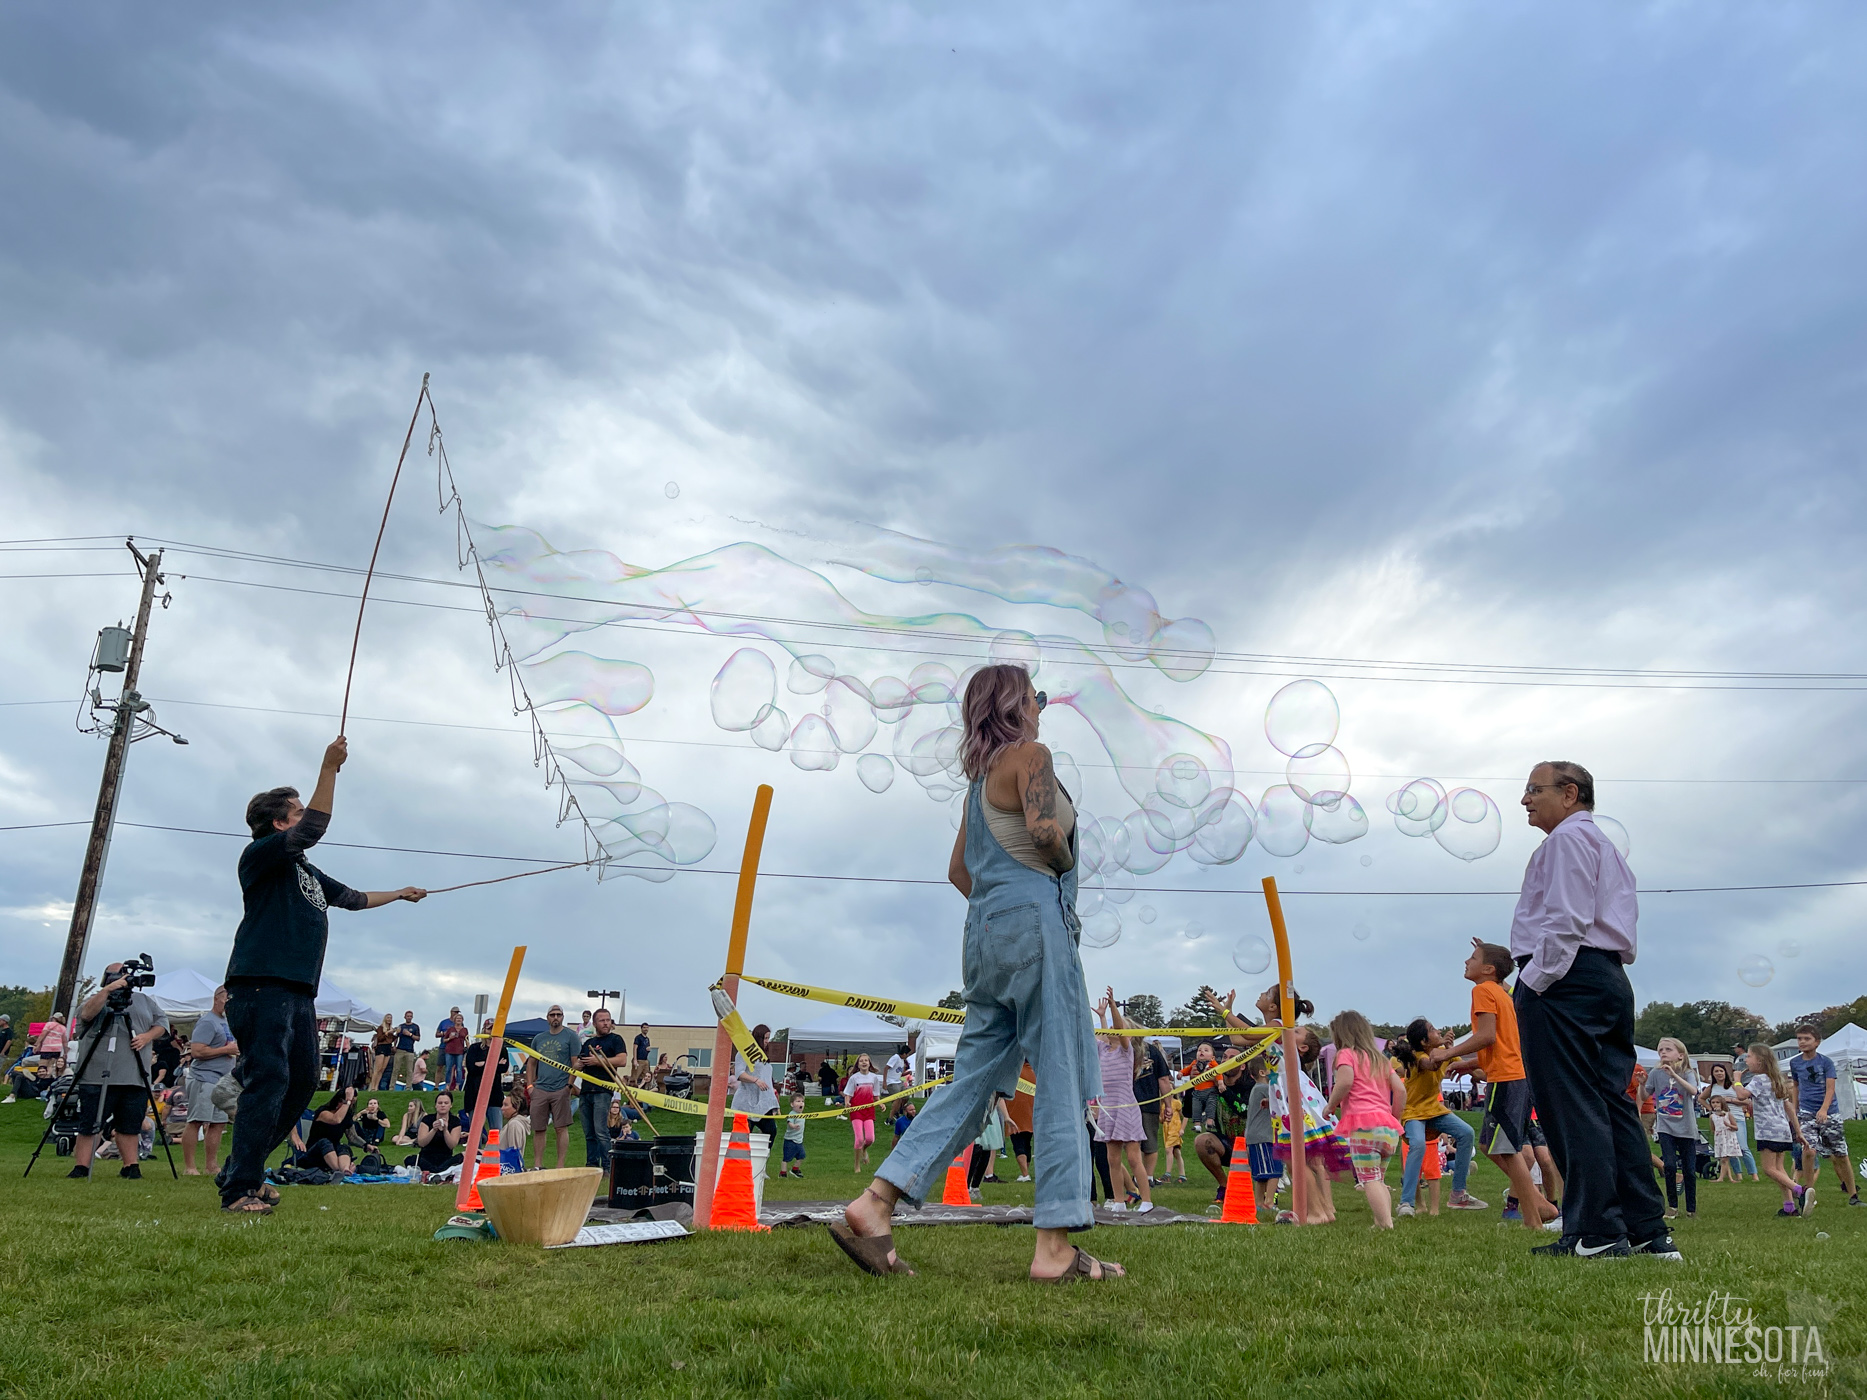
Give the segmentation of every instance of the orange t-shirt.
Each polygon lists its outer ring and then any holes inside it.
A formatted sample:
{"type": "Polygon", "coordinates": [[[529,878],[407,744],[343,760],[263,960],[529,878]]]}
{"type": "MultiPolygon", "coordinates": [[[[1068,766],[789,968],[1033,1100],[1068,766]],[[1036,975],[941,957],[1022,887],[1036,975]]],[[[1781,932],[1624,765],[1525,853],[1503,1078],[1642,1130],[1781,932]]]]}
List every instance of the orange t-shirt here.
{"type": "MultiPolygon", "coordinates": [[[[1024,1133],[1032,1132],[1032,1112],[1034,1101],[1032,1095],[1019,1090],[1006,1106],[1014,1131],[1024,1133]]],[[[1027,1062],[1021,1069],[1021,1078],[1035,1083],[1035,1074],[1027,1062]]]]}
{"type": "Polygon", "coordinates": [[[1472,998],[1473,1025],[1480,1013],[1491,1013],[1496,1019],[1496,1037],[1492,1044],[1477,1052],[1478,1065],[1487,1080],[1493,1083],[1521,1080],[1526,1077],[1519,1048],[1518,1029],[1511,995],[1498,982],[1475,983],[1472,998]]]}

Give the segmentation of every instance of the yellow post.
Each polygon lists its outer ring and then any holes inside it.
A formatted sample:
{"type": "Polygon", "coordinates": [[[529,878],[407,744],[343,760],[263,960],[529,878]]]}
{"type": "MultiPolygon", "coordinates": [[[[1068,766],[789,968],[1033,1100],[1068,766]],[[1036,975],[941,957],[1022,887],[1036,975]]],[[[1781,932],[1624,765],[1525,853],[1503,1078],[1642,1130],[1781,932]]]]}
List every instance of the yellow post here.
{"type": "MultiPolygon", "coordinates": [[[[736,1001],[740,975],[743,970],[757,872],[774,789],[762,784],[757,788],[742,859],[723,980],[725,994],[736,1001]]],[[[706,1124],[695,1189],[694,1228],[709,1229],[733,1053],[732,1043],[723,1025],[717,1030],[712,1062],[706,1124]]]]}
{"type": "Polygon", "coordinates": [[[457,1192],[456,1211],[464,1211],[477,1175],[479,1148],[485,1123],[486,1109],[492,1083],[499,1075],[494,1072],[504,1054],[503,1032],[527,947],[522,945],[514,949],[497,1009],[489,1043],[486,1063],[472,1110],[469,1131],[463,1147],[460,1181],[457,1192]]]}
{"type": "Polygon", "coordinates": [[[1294,986],[1291,955],[1285,921],[1274,877],[1264,876],[1262,884],[1273,935],[1279,974],[1279,1008],[1282,1036],[1284,1089],[1286,1098],[1287,1127],[1291,1140],[1292,1211],[1299,1225],[1306,1222],[1309,1190],[1304,1151],[1304,1121],[1300,1077],[1302,1072],[1295,1034],[1294,986]]]}

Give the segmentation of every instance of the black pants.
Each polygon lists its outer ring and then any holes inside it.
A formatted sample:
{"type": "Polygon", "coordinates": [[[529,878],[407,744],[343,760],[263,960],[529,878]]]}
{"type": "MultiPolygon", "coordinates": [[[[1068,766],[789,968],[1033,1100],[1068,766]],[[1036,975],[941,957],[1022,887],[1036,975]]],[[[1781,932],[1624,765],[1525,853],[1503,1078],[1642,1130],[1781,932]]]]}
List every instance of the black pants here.
{"type": "Polygon", "coordinates": [[[1565,1235],[1645,1241],[1663,1230],[1663,1202],[1652,1171],[1650,1147],[1634,1104],[1625,1094],[1635,1066],[1633,993],[1617,955],[1584,947],[1566,975],[1538,994],[1518,980],[1514,999],[1524,1060],[1539,1118],[1564,1185],[1563,1218],[1565,1235]]]}
{"type": "Polygon", "coordinates": [[[319,1064],[313,995],[277,986],[238,985],[230,989],[226,1017],[230,1031],[240,1047],[239,1069],[242,1085],[228,1157],[217,1178],[223,1204],[229,1204],[263,1185],[266,1159],[287,1138],[316,1091],[319,1064]]]}
{"type": "Polygon", "coordinates": [[[1698,1151],[1700,1144],[1696,1138],[1680,1138],[1661,1131],[1658,1135],[1665,1178],[1666,1199],[1669,1207],[1678,1208],[1678,1193],[1675,1173],[1683,1167],[1685,1204],[1688,1213],[1695,1213],[1698,1176],[1698,1151]]]}
{"type": "Polygon", "coordinates": [[[975,1142],[972,1146],[968,1168],[968,1189],[977,1189],[987,1174],[993,1158],[991,1150],[975,1142]]]}
{"type": "Polygon", "coordinates": [[[1090,1134],[1092,1159],[1094,1168],[1091,1184],[1091,1195],[1092,1203],[1098,1198],[1095,1193],[1096,1177],[1100,1178],[1102,1199],[1113,1199],[1108,1150],[1107,1142],[1094,1139],[1093,1128],[1086,1125],[1086,1131],[1090,1134]]]}

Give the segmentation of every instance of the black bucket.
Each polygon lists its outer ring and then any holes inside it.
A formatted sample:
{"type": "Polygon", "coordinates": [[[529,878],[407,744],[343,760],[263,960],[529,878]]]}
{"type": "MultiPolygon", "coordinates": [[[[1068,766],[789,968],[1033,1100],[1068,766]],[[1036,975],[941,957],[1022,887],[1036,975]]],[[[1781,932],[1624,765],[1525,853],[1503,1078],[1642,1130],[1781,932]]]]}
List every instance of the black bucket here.
{"type": "Polygon", "coordinates": [[[653,1204],[654,1169],[649,1142],[624,1141],[612,1143],[610,1158],[610,1181],[609,1204],[612,1208],[632,1210],[643,1209],[653,1204]]]}
{"type": "Polygon", "coordinates": [[[684,1204],[690,1208],[694,1205],[697,1158],[697,1139],[695,1135],[662,1135],[651,1143],[654,1174],[651,1205],[667,1205],[684,1204]]]}

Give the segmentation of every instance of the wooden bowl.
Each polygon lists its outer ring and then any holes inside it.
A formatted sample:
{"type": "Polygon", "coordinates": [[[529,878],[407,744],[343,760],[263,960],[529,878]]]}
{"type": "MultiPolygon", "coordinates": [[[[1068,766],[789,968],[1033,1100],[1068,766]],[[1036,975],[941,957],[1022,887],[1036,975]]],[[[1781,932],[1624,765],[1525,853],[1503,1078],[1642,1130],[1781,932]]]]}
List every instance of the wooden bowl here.
{"type": "Polygon", "coordinates": [[[592,1166],[526,1172],[482,1180],[477,1186],[488,1216],[502,1241],[547,1247],[569,1243],[583,1226],[605,1176],[602,1170],[592,1166]]]}

